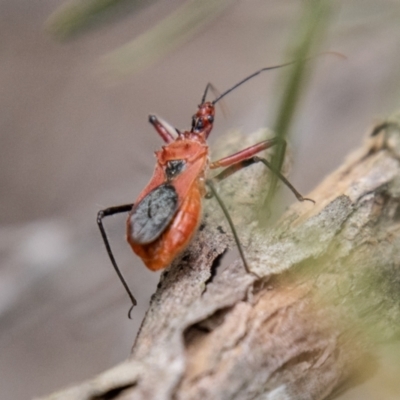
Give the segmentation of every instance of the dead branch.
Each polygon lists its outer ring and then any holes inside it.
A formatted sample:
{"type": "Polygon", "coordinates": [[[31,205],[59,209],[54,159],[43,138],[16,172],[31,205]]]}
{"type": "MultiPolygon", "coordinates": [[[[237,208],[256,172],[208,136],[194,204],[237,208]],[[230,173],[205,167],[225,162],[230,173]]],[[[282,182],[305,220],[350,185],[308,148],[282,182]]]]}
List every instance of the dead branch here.
{"type": "Polygon", "coordinates": [[[100,400],[109,399],[213,399],[217,400],[248,399],[328,399],[355,382],[351,378],[364,379],[374,365],[373,343],[392,339],[399,334],[400,300],[400,162],[400,136],[396,118],[393,123],[384,125],[336,171],[329,176],[308,196],[315,200],[317,204],[297,203],[287,211],[273,230],[251,228],[247,237],[247,252],[250,264],[260,279],[245,272],[239,260],[221,270],[217,268],[220,258],[231,243],[224,227],[217,229],[210,223],[201,226],[198,235],[189,248],[163,275],[136,340],[129,360],[87,382],[52,395],[46,399],[100,400]]]}

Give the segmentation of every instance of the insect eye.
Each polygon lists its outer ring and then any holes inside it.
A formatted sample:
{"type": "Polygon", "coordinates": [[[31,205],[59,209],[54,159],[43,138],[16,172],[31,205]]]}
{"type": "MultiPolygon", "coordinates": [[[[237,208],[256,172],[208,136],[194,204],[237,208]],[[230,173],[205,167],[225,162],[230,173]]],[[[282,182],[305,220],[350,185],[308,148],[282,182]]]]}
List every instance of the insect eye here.
{"type": "Polygon", "coordinates": [[[209,123],[213,123],[214,119],[215,118],[211,115],[210,114],[207,118],[209,123]]]}

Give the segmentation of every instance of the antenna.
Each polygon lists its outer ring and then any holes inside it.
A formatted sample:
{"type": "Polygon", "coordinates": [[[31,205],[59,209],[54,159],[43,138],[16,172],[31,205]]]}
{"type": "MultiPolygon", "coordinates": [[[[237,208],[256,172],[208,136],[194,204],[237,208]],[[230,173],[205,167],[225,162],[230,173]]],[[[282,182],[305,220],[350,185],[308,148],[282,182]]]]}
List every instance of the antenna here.
{"type": "Polygon", "coordinates": [[[214,100],[213,99],[212,104],[215,104],[224,97],[232,91],[244,83],[263,72],[269,70],[276,69],[290,65],[294,64],[299,61],[294,61],[283,64],[269,67],[267,67],[263,68],[248,76],[220,95],[214,100]]]}
{"type": "MultiPolygon", "coordinates": [[[[244,83],[263,72],[269,70],[281,68],[287,66],[292,65],[301,61],[307,61],[314,58],[324,55],[330,54],[338,56],[342,58],[346,59],[346,57],[340,53],[336,52],[325,52],[316,56],[289,62],[275,66],[267,67],[261,69],[248,76],[223,93],[216,98],[216,99],[212,101],[213,106],[214,105],[220,100],[232,91],[244,83]]],[[[206,88],[205,95],[202,97],[204,98],[207,93],[209,84],[206,88]]]]}

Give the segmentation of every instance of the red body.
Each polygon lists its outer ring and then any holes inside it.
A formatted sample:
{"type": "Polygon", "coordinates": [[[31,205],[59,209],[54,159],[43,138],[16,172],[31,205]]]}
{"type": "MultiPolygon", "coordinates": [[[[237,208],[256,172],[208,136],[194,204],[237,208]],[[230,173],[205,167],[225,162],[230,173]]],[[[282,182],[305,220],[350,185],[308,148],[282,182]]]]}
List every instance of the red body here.
{"type": "MultiPolygon", "coordinates": [[[[148,268],[154,271],[167,267],[178,254],[188,245],[200,222],[202,209],[201,202],[205,194],[205,176],[209,163],[208,147],[206,140],[212,125],[207,121],[202,121],[203,125],[201,132],[181,132],[176,139],[156,152],[157,164],[152,178],[146,187],[140,194],[136,201],[136,205],[153,189],[166,182],[174,186],[178,195],[178,208],[172,220],[167,227],[155,241],[147,244],[137,244],[132,238],[129,221],[127,225],[127,239],[133,250],[143,261],[148,268]],[[172,179],[168,179],[166,169],[169,161],[184,160],[185,166],[182,172],[172,179]]],[[[202,106],[207,109],[202,114],[200,108],[195,117],[200,118],[214,112],[214,107],[205,106],[211,103],[207,103],[202,106]]]]}
{"type": "MultiPolygon", "coordinates": [[[[157,164],[152,178],[146,187],[139,195],[127,221],[127,240],[135,253],[140,257],[149,269],[155,271],[167,267],[173,260],[190,242],[201,220],[202,208],[201,202],[206,192],[205,187],[208,169],[227,167],[226,171],[213,178],[215,181],[221,180],[247,165],[242,162],[277,143],[276,139],[267,140],[212,163],[209,159],[209,150],[206,140],[212,129],[213,125],[215,109],[214,104],[210,102],[203,102],[199,107],[197,112],[193,117],[191,131],[178,132],[176,139],[156,117],[151,116],[150,121],[167,144],[161,150],[156,152],[157,164]],[[176,193],[178,205],[175,211],[167,211],[168,223],[163,229],[157,229],[157,223],[152,225],[152,221],[158,214],[157,207],[151,208],[153,200],[149,201],[149,194],[158,188],[162,191],[162,184],[167,184],[170,192],[176,193]],[[132,221],[138,221],[135,212],[135,206],[141,208],[141,216],[140,229],[147,230],[147,220],[151,226],[149,232],[157,238],[150,242],[140,242],[141,236],[132,231],[132,221]],[[174,176],[168,170],[171,166],[171,162],[178,162],[184,165],[174,176]]],[[[297,196],[302,199],[301,195],[290,185],[284,177],[278,174],[297,196]]],[[[163,208],[161,200],[158,208],[163,208]]]]}

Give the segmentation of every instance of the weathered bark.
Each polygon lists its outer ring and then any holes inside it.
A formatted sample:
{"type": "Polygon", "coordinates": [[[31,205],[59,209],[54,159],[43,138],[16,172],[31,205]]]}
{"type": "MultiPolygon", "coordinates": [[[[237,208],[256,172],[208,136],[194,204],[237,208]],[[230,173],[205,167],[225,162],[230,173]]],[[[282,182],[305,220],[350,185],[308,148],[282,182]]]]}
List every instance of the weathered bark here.
{"type": "MultiPolygon", "coordinates": [[[[115,399],[241,399],[328,399],[374,369],[374,342],[393,339],[400,332],[400,200],[400,132],[394,123],[387,124],[346,160],[344,164],[309,195],[317,204],[297,203],[286,212],[274,229],[263,229],[248,225],[239,232],[245,239],[249,265],[261,279],[246,273],[239,259],[225,268],[217,268],[219,260],[231,243],[226,227],[217,229],[211,221],[203,225],[189,249],[163,275],[134,345],[130,359],[92,380],[48,397],[54,399],[115,399]]],[[[219,213],[217,220],[224,218],[219,213]]]]}

